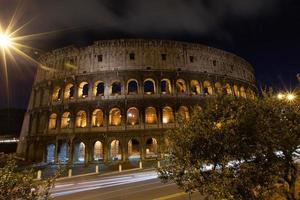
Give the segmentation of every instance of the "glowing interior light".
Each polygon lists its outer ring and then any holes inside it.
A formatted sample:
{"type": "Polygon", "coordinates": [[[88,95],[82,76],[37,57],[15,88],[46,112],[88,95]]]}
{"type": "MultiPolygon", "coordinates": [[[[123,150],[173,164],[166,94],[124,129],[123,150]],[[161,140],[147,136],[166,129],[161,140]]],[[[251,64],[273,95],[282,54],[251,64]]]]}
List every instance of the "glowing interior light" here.
{"type": "Polygon", "coordinates": [[[295,95],[293,94],[288,94],[287,97],[288,102],[289,101],[293,101],[295,99],[295,95]]]}
{"type": "Polygon", "coordinates": [[[11,39],[8,35],[4,34],[0,34],[0,45],[2,48],[6,48],[10,46],[11,44],[11,39]]]}
{"type": "Polygon", "coordinates": [[[284,95],[281,93],[280,92],[277,96],[277,98],[281,100],[282,99],[284,98],[284,95]]]}

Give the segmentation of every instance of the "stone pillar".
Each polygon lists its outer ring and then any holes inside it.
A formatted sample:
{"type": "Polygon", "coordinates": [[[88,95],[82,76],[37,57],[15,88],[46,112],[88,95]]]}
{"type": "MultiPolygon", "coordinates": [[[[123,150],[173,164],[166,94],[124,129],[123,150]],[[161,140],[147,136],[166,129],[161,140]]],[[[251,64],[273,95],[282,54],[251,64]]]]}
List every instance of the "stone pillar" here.
{"type": "Polygon", "coordinates": [[[55,147],[54,161],[56,163],[60,162],[59,161],[58,155],[59,151],[58,153],[59,146],[57,145],[59,145],[58,140],[56,140],[55,147]]]}
{"type": "Polygon", "coordinates": [[[103,158],[105,163],[108,162],[109,154],[108,156],[109,152],[109,143],[108,145],[105,141],[103,144],[103,158]]]}
{"type": "Polygon", "coordinates": [[[146,151],[145,142],[144,138],[142,136],[141,138],[141,151],[140,149],[141,153],[141,160],[145,160],[146,151]]]}
{"type": "Polygon", "coordinates": [[[73,140],[70,139],[69,143],[67,144],[69,145],[68,152],[68,162],[69,164],[73,164],[73,140]]]}
{"type": "MultiPolygon", "coordinates": [[[[122,153],[121,151],[122,157],[122,161],[124,161],[128,160],[128,152],[126,150],[127,145],[125,141],[125,139],[123,139],[121,145],[121,149],[122,153]]],[[[127,149],[128,151],[128,148],[127,149]]]]}

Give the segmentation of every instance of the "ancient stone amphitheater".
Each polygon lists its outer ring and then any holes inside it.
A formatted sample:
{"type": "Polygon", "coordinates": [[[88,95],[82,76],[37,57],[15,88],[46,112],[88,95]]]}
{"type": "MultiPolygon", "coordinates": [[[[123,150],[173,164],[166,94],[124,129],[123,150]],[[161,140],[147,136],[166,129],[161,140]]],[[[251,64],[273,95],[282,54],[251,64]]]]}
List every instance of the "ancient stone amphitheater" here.
{"type": "Polygon", "coordinates": [[[180,115],[188,121],[191,110],[200,106],[212,96],[218,94],[227,94],[247,98],[254,98],[256,91],[254,72],[252,66],[243,59],[235,55],[224,51],[199,44],[173,41],[134,39],[97,41],[91,46],[80,48],[71,46],[54,50],[41,56],[39,60],[42,65],[38,68],[27,112],[24,121],[21,136],[17,151],[18,155],[32,162],[67,162],[71,163],[90,162],[105,162],[119,160],[124,161],[132,159],[163,159],[165,142],[164,135],[165,131],[176,126],[176,116],[180,115]]]}

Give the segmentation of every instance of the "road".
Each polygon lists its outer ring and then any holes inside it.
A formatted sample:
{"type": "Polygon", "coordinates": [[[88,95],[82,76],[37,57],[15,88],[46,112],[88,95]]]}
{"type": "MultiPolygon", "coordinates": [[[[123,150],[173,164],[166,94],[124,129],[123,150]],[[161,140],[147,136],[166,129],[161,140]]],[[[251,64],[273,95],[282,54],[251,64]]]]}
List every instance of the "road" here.
{"type": "MultiPolygon", "coordinates": [[[[168,200],[166,199],[175,200],[188,200],[189,198],[187,194],[178,189],[176,185],[172,183],[162,184],[158,178],[156,172],[152,171],[146,171],[144,172],[132,172],[127,174],[108,176],[105,177],[97,175],[79,178],[58,182],[52,191],[52,195],[55,200],[124,200],[168,200]]],[[[199,194],[192,194],[192,200],[201,199],[199,194]]]]}

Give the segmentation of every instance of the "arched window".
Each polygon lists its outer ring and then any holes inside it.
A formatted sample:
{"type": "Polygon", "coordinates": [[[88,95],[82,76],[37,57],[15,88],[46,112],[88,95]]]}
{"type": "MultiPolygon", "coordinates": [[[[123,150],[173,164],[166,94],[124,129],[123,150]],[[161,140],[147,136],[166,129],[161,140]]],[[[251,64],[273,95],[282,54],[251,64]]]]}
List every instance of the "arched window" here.
{"type": "Polygon", "coordinates": [[[185,93],[186,91],[186,85],[184,80],[180,79],[179,78],[176,82],[176,88],[178,93],[185,93]]]}
{"type": "Polygon", "coordinates": [[[215,85],[215,87],[217,94],[221,95],[223,93],[222,89],[222,85],[218,82],[216,82],[215,85]]]}
{"type": "Polygon", "coordinates": [[[82,142],[78,143],[80,142],[74,144],[74,161],[77,162],[84,162],[85,160],[85,144],[82,142]]]}
{"type": "Polygon", "coordinates": [[[112,126],[117,126],[121,125],[121,113],[120,109],[116,108],[112,108],[109,113],[109,125],[112,126]]]}
{"type": "Polygon", "coordinates": [[[244,87],[242,86],[240,89],[240,96],[246,98],[246,92],[244,87]]]}
{"type": "Polygon", "coordinates": [[[49,118],[49,123],[48,128],[51,129],[56,129],[57,115],[56,113],[52,113],[49,118]]]}
{"type": "Polygon", "coordinates": [[[232,95],[232,91],[231,87],[229,83],[227,83],[225,87],[226,87],[226,92],[228,95],[232,95]]]}
{"type": "Polygon", "coordinates": [[[155,138],[148,138],[146,141],[146,156],[147,158],[152,157],[157,157],[158,150],[158,146],[157,141],[155,138]]]}
{"type": "Polygon", "coordinates": [[[94,156],[93,154],[94,160],[98,161],[103,159],[103,145],[100,141],[96,141],[94,145],[94,156]]]}
{"type": "Polygon", "coordinates": [[[190,82],[191,90],[191,94],[194,95],[200,95],[201,93],[200,85],[198,81],[196,80],[191,80],[190,82]]]}
{"type": "Polygon", "coordinates": [[[235,85],[233,86],[234,94],[235,96],[239,97],[240,95],[239,90],[237,85],[235,85]]]}
{"type": "Polygon", "coordinates": [[[168,107],[164,107],[163,110],[163,123],[165,124],[169,123],[173,123],[174,121],[174,116],[172,108],[167,106],[168,107]]]}
{"type": "Polygon", "coordinates": [[[211,84],[209,81],[204,81],[203,85],[203,89],[204,95],[212,95],[213,91],[211,84]]]}
{"type": "Polygon", "coordinates": [[[121,95],[121,83],[118,81],[116,81],[112,83],[111,88],[111,95],[121,95]]]}
{"type": "Polygon", "coordinates": [[[129,139],[128,146],[128,158],[131,159],[136,159],[140,158],[140,154],[141,148],[140,142],[136,139],[131,139],[130,141],[129,139]]]}
{"type": "Polygon", "coordinates": [[[53,90],[52,99],[54,101],[60,101],[61,95],[61,88],[57,86],[57,88],[56,86],[53,90]]]}
{"type": "Polygon", "coordinates": [[[96,96],[103,96],[104,94],[105,86],[103,82],[101,81],[97,81],[94,83],[93,90],[93,95],[96,96]]]}
{"type": "Polygon", "coordinates": [[[180,106],[178,110],[179,118],[180,116],[182,120],[187,121],[188,121],[190,117],[188,108],[185,106],[180,106]]]}
{"type": "Polygon", "coordinates": [[[146,79],[144,82],[144,93],[147,94],[154,94],[155,92],[155,83],[153,79],[146,79]]]}
{"type": "Polygon", "coordinates": [[[92,120],[92,126],[95,127],[102,127],[103,125],[103,120],[104,122],[103,117],[103,113],[101,109],[97,109],[93,111],[92,120]]]}
{"type": "Polygon", "coordinates": [[[138,94],[138,82],[136,80],[132,79],[128,81],[127,86],[127,94],[129,95],[134,94],[138,94]]]}
{"type": "Polygon", "coordinates": [[[74,98],[74,94],[75,90],[74,89],[74,85],[70,83],[66,85],[64,93],[64,99],[72,99],[74,98]]]}
{"type": "Polygon", "coordinates": [[[139,123],[139,112],[137,108],[133,107],[132,107],[128,109],[127,112],[127,124],[132,125],[140,124],[139,123]]]}
{"type": "Polygon", "coordinates": [[[61,128],[71,128],[71,116],[70,112],[64,112],[61,118],[61,128]]]}
{"type": "Polygon", "coordinates": [[[82,82],[79,84],[78,93],[78,97],[80,97],[84,98],[88,96],[89,84],[86,82],[82,82]]]}
{"type": "Polygon", "coordinates": [[[86,112],[81,110],[81,111],[78,112],[76,116],[76,127],[79,128],[83,128],[87,126],[87,117],[86,112]]]}
{"type": "Polygon", "coordinates": [[[171,84],[169,79],[162,79],[161,82],[161,86],[160,84],[161,88],[161,93],[164,94],[171,94],[172,89],[171,88],[171,84]]]}
{"type": "Polygon", "coordinates": [[[46,150],[46,162],[50,163],[53,162],[54,162],[55,154],[55,145],[53,144],[48,144],[46,150]]]}
{"type": "Polygon", "coordinates": [[[156,124],[157,122],[157,118],[156,109],[153,107],[147,107],[145,111],[145,120],[146,124],[156,124]]]}

